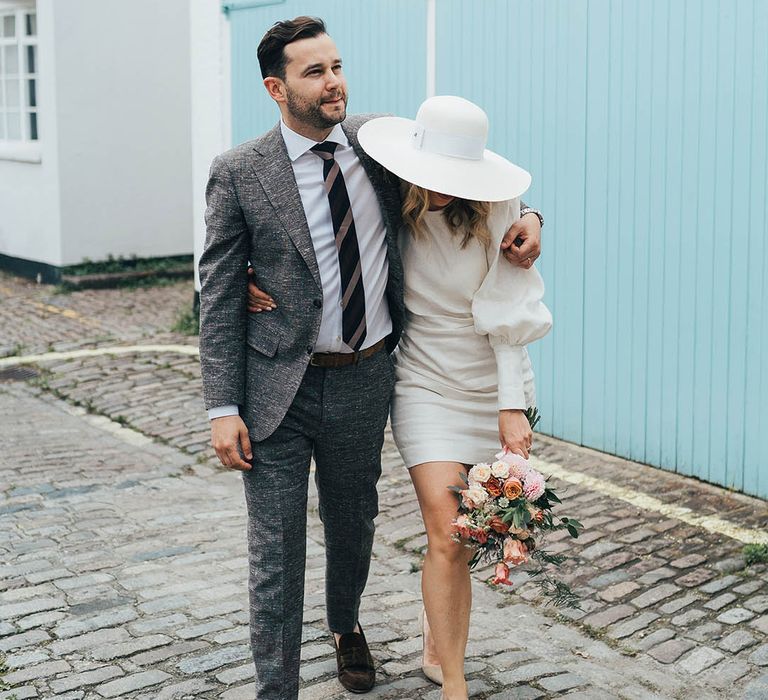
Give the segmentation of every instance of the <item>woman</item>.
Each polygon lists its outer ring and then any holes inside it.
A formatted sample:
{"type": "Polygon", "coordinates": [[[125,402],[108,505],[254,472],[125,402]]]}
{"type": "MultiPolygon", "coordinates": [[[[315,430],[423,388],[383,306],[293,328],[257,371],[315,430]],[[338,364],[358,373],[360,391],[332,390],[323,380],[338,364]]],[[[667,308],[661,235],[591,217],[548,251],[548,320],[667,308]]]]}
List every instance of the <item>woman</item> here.
{"type": "Polygon", "coordinates": [[[465,700],[468,694],[463,670],[471,603],[471,581],[467,564],[472,552],[451,538],[451,524],[457,513],[457,497],[448,487],[464,485],[459,473],[505,447],[527,458],[533,436],[524,410],[534,405],[533,376],[525,345],[545,335],[551,326],[551,316],[542,302],[543,282],[535,268],[523,269],[501,260],[500,241],[520,212],[519,196],[529,187],[531,175],[485,148],[488,127],[486,115],[479,107],[461,98],[444,96],[424,101],[414,121],[395,117],[376,118],[366,123],[357,134],[361,145],[372,158],[401,178],[403,185],[403,218],[406,226],[400,240],[404,269],[407,320],[396,358],[396,382],[391,414],[393,434],[415,488],[427,534],[428,548],[422,571],[422,592],[426,611],[423,668],[429,679],[442,684],[444,700],[465,700]]]}

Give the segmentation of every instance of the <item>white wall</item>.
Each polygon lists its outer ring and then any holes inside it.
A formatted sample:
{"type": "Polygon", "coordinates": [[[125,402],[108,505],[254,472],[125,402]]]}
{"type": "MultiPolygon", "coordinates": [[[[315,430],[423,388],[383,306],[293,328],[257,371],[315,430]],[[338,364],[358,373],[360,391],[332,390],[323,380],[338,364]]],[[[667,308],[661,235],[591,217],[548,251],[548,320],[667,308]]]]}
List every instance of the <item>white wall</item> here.
{"type": "MultiPolygon", "coordinates": [[[[196,264],[202,251],[205,237],[205,190],[211,161],[218,154],[228,149],[231,144],[230,56],[229,23],[221,10],[220,0],[198,0],[191,5],[190,24],[191,68],[192,162],[192,210],[196,264]]],[[[197,266],[195,263],[195,278],[196,290],[200,288],[197,266]]]]}
{"type": "Polygon", "coordinates": [[[40,142],[28,148],[21,149],[10,144],[0,144],[0,254],[42,262],[56,266],[61,265],[62,257],[60,230],[58,172],[58,155],[56,121],[56,82],[53,7],[55,0],[37,0],[38,28],[38,58],[40,78],[38,82],[40,142]]]}
{"type": "Polygon", "coordinates": [[[74,264],[86,257],[97,260],[113,255],[148,257],[192,253],[193,245],[191,170],[189,0],[69,0],[56,3],[55,12],[59,169],[61,193],[62,264],[74,264]]]}

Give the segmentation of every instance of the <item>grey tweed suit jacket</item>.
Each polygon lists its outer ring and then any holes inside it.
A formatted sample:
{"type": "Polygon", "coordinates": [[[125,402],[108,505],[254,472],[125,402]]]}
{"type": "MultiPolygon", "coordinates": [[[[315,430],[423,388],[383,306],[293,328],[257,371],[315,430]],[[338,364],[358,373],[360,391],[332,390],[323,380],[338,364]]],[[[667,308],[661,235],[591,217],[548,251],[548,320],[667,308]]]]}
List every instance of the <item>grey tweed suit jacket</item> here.
{"type": "MultiPolygon", "coordinates": [[[[252,440],[260,441],[272,434],[284,417],[298,390],[318,335],[322,312],[322,293],[319,271],[304,210],[279,125],[264,135],[220,155],[212,163],[207,189],[206,244],[198,265],[201,282],[200,307],[200,356],[205,408],[237,403],[252,440]],[[255,314],[247,312],[247,265],[250,260],[258,284],[278,302],[277,310],[255,314]]],[[[387,348],[391,353],[399,339],[404,319],[402,266],[397,245],[397,234],[401,225],[398,181],[364,153],[355,137],[360,126],[375,115],[358,115],[347,118],[341,125],[367,174],[377,195],[386,230],[389,276],[386,296],[393,324],[393,332],[387,339],[387,348]]]]}

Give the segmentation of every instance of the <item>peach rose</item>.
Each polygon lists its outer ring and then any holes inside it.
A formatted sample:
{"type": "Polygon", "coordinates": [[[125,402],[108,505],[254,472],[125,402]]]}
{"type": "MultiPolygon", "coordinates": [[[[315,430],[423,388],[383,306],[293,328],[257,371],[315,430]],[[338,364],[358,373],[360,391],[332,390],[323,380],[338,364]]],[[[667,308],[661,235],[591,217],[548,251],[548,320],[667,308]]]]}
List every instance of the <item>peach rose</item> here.
{"type": "Polygon", "coordinates": [[[490,477],[487,481],[483,483],[483,486],[490,496],[495,498],[501,495],[502,491],[502,482],[498,479],[494,477],[490,477]]]}
{"type": "Polygon", "coordinates": [[[509,476],[509,464],[501,460],[499,460],[491,464],[491,472],[493,476],[503,480],[509,476]]]}
{"type": "Polygon", "coordinates": [[[517,478],[513,477],[509,477],[503,484],[503,493],[505,497],[511,501],[517,499],[523,492],[523,486],[521,481],[517,478]]]}
{"type": "Polygon", "coordinates": [[[509,527],[509,534],[514,535],[519,539],[523,540],[527,539],[530,535],[528,529],[523,528],[509,527]]]}
{"type": "Polygon", "coordinates": [[[503,554],[504,562],[508,564],[517,565],[524,563],[529,559],[528,550],[521,541],[509,537],[504,540],[503,554]]]}
{"type": "Polygon", "coordinates": [[[495,568],[495,572],[494,576],[491,580],[491,583],[495,585],[501,584],[508,585],[513,585],[509,578],[510,569],[506,564],[502,563],[498,563],[495,568]]]}
{"type": "Polygon", "coordinates": [[[485,463],[479,463],[471,468],[468,475],[469,480],[479,483],[485,483],[492,475],[490,466],[485,463]]]}
{"type": "Polygon", "coordinates": [[[510,527],[506,522],[505,524],[500,516],[494,515],[490,520],[487,525],[495,532],[500,534],[504,534],[509,531],[510,527]]]}
{"type": "Polygon", "coordinates": [[[482,545],[483,544],[487,543],[488,539],[488,535],[486,531],[482,529],[478,528],[471,531],[471,535],[475,541],[482,545]]]}
{"type": "Polygon", "coordinates": [[[470,510],[474,510],[486,502],[488,495],[481,487],[473,486],[460,492],[461,494],[464,506],[470,510]]]}

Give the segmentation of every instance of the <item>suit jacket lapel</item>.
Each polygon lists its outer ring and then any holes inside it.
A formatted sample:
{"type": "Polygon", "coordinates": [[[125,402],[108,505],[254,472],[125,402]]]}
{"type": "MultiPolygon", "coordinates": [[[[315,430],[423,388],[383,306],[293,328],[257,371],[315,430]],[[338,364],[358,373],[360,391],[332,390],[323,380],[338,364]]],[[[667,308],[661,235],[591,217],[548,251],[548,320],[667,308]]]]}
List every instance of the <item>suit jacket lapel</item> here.
{"type": "Polygon", "coordinates": [[[322,289],[318,265],[308,225],[289,157],[278,125],[269,132],[265,136],[254,149],[257,159],[254,165],[254,171],[262,186],[270,203],[291,240],[309,268],[318,287],[322,289]]]}

